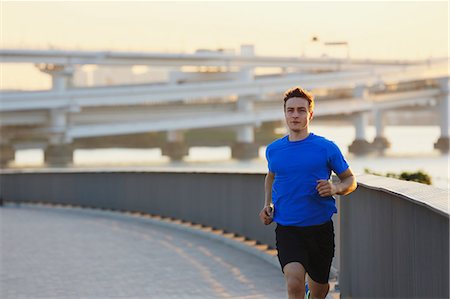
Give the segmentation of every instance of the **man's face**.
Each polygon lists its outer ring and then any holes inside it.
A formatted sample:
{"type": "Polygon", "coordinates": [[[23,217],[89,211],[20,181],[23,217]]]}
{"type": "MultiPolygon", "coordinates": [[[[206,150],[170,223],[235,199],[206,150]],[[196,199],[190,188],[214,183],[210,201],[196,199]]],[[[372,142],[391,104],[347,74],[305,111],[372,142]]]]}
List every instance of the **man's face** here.
{"type": "Polygon", "coordinates": [[[302,98],[295,97],[289,99],[286,101],[285,114],[286,122],[290,130],[294,132],[299,132],[303,130],[307,129],[310,120],[311,120],[314,113],[309,111],[309,103],[306,99],[302,98]]]}

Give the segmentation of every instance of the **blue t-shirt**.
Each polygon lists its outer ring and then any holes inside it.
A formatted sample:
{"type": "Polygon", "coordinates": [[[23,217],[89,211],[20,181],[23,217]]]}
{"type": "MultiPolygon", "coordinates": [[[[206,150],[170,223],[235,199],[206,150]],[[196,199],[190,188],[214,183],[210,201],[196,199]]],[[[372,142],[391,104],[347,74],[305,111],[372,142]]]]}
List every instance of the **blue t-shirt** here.
{"type": "Polygon", "coordinates": [[[266,150],[266,155],[269,171],[276,175],[272,187],[272,201],[275,208],[274,221],[282,225],[297,226],[303,226],[320,225],[330,220],[333,214],[337,212],[334,197],[321,197],[316,189],[318,179],[329,180],[332,171],[339,175],[349,168],[348,164],[335,143],[323,137],[310,133],[308,137],[299,141],[289,141],[288,135],[269,144],[266,150]]]}

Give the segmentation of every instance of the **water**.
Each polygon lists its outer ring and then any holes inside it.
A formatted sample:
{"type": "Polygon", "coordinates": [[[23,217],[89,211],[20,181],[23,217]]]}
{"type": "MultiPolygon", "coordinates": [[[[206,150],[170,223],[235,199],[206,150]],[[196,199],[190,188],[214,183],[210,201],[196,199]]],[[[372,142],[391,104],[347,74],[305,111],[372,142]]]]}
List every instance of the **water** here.
{"type": "MultiPolygon", "coordinates": [[[[385,134],[392,146],[383,156],[373,155],[362,157],[357,157],[348,153],[348,147],[354,139],[354,128],[350,126],[326,126],[312,124],[311,129],[315,134],[325,136],[335,141],[341,149],[355,173],[364,173],[365,167],[379,173],[423,170],[432,176],[433,184],[437,187],[446,189],[450,187],[449,174],[449,156],[441,154],[432,147],[439,137],[440,133],[439,127],[431,126],[398,126],[386,127],[385,134]]],[[[78,150],[74,151],[74,167],[102,168],[107,167],[125,167],[149,169],[163,167],[182,169],[200,169],[252,171],[268,171],[265,159],[265,147],[261,147],[259,151],[259,158],[249,161],[239,161],[231,159],[231,149],[227,147],[191,147],[188,155],[182,162],[171,162],[168,157],[161,156],[161,149],[120,149],[116,148],[110,149],[78,150]]],[[[28,167],[41,166],[43,162],[43,150],[20,150],[16,152],[16,160],[13,166],[18,167],[28,167]]],[[[373,140],[375,133],[375,127],[367,127],[367,140],[373,140]]]]}

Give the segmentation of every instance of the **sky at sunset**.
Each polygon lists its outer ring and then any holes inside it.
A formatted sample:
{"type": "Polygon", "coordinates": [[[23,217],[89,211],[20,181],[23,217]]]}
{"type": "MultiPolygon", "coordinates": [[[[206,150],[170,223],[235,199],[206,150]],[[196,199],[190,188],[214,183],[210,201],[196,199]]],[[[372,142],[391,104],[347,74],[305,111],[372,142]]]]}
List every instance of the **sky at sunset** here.
{"type": "MultiPolygon", "coordinates": [[[[239,50],[240,44],[253,44],[257,55],[290,56],[331,54],[348,49],[324,47],[323,42],[346,41],[351,58],[423,59],[448,56],[448,41],[449,9],[447,1],[399,2],[249,2],[92,2],[85,1],[62,2],[45,2],[1,1],[1,48],[93,50],[150,51],[191,53],[200,48],[216,49],[221,48],[239,50]],[[312,36],[320,38],[318,43],[311,43],[312,36]]],[[[3,78],[4,84],[8,83],[8,79],[3,78]]],[[[10,66],[4,68],[3,74],[10,66]]]]}

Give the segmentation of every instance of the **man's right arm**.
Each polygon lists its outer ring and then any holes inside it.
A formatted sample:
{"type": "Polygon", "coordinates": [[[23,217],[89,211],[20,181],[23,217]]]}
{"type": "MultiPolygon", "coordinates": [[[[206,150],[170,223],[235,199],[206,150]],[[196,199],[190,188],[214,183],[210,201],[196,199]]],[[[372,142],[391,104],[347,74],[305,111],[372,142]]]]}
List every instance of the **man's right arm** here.
{"type": "Polygon", "coordinates": [[[272,187],[275,176],[275,174],[269,171],[266,176],[265,179],[265,202],[264,206],[259,215],[261,222],[266,225],[272,223],[273,219],[273,208],[271,207],[272,201],[272,187]]]}
{"type": "Polygon", "coordinates": [[[269,171],[265,177],[265,207],[269,206],[272,202],[272,187],[275,176],[275,174],[269,171]]]}

